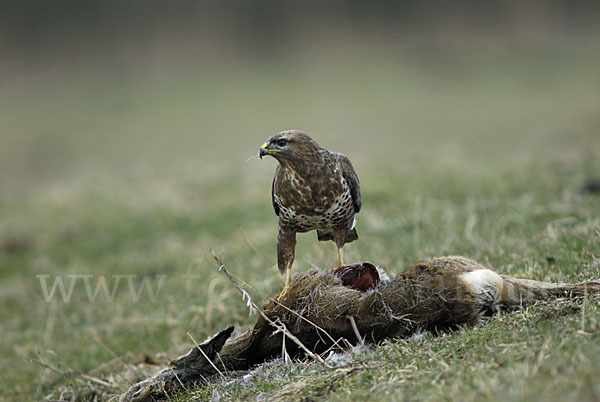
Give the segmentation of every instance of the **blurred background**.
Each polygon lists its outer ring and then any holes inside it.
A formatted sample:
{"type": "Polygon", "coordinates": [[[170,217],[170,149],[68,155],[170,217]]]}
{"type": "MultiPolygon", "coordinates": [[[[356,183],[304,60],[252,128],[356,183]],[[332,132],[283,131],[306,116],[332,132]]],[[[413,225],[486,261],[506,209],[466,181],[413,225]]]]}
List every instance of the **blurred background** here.
{"type": "MultiPolygon", "coordinates": [[[[275,256],[277,218],[272,211],[270,193],[275,161],[257,159],[258,147],[273,133],[287,129],[303,129],[324,147],[349,155],[360,178],[364,205],[357,221],[361,240],[344,247],[346,261],[373,261],[393,275],[421,259],[435,255],[464,254],[508,274],[553,281],[575,281],[597,277],[599,206],[597,198],[579,198],[578,190],[586,180],[600,176],[600,2],[579,0],[271,1],[1,0],[0,5],[0,339],[0,368],[10,368],[0,385],[0,394],[38,400],[64,378],[30,361],[32,357],[62,369],[89,370],[119,355],[165,352],[175,345],[189,347],[188,330],[199,340],[228,325],[250,326],[245,304],[215,267],[208,249],[212,247],[257,301],[282,289],[275,256]],[[37,275],[49,275],[49,281],[75,274],[104,278],[114,286],[113,275],[133,275],[158,287],[158,275],[166,275],[158,300],[133,301],[125,284],[117,288],[112,301],[101,295],[92,302],[81,282],[76,283],[71,301],[45,300],[37,275]]],[[[334,244],[316,242],[314,233],[299,236],[294,273],[316,266],[329,267],[337,260],[334,244]]]]}
{"type": "Polygon", "coordinates": [[[4,0],[0,17],[0,154],[1,188],[13,191],[41,183],[56,183],[94,175],[156,174],[216,169],[232,165],[260,176],[273,168],[245,162],[268,135],[283,129],[302,129],[326,146],[375,164],[391,156],[400,167],[421,164],[429,167],[433,158],[445,164],[468,157],[476,163],[494,158],[524,159],[546,143],[541,154],[578,152],[582,158],[598,150],[600,95],[600,7],[597,2],[576,0],[520,1],[305,1],[177,1],[80,1],[4,0]]]}

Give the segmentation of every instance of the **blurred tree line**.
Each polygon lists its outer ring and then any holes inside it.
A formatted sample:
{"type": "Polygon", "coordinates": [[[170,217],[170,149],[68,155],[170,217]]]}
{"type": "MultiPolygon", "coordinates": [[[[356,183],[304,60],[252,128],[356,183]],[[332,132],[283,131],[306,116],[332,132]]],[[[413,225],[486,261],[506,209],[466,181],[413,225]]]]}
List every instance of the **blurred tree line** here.
{"type": "Polygon", "coordinates": [[[600,2],[581,0],[389,0],[367,1],[363,0],[297,1],[275,0],[168,1],[150,0],[143,1],[129,0],[2,0],[0,8],[0,55],[6,60],[18,60],[29,63],[52,58],[98,59],[131,53],[146,53],[173,47],[189,53],[244,51],[262,57],[290,47],[310,46],[324,40],[378,42],[408,41],[424,37],[441,37],[450,34],[473,38],[473,33],[485,35],[535,36],[536,33],[578,37],[585,36],[598,38],[598,23],[600,19],[600,2]]]}

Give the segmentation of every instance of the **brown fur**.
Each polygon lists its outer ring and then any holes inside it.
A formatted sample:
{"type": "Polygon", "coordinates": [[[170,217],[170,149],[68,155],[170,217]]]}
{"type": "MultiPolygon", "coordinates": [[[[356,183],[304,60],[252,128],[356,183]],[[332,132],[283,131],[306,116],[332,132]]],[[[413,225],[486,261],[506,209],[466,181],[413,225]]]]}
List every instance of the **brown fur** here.
{"type": "MultiPolygon", "coordinates": [[[[353,317],[361,337],[370,342],[376,342],[390,338],[408,336],[420,329],[439,330],[477,324],[485,312],[508,308],[518,308],[525,302],[600,293],[600,281],[577,284],[554,284],[503,276],[468,258],[453,256],[432,259],[418,263],[392,280],[366,293],[342,286],[340,280],[329,273],[314,269],[294,276],[284,307],[269,299],[262,305],[263,310],[269,319],[282,324],[313,352],[321,353],[333,345],[332,339],[346,338],[352,342],[358,341],[348,318],[353,317]]],[[[145,401],[207,378],[216,374],[214,364],[221,370],[242,370],[280,355],[285,338],[264,318],[260,316],[253,329],[225,343],[225,339],[230,336],[232,328],[225,330],[200,346],[213,363],[208,362],[196,349],[172,363],[170,367],[135,385],[122,397],[120,401],[145,401]]],[[[285,340],[286,351],[292,356],[301,354],[302,350],[289,340],[285,340]]]]}

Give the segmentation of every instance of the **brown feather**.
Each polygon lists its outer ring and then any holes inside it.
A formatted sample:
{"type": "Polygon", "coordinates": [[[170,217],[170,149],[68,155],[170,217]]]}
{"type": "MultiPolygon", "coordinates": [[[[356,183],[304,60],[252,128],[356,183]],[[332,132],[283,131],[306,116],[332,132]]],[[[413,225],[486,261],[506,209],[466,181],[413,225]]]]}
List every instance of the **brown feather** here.
{"type": "Polygon", "coordinates": [[[303,132],[291,130],[278,133],[267,140],[267,149],[261,150],[261,155],[267,154],[276,158],[280,164],[276,169],[272,185],[272,201],[275,212],[279,217],[278,252],[278,265],[281,272],[291,267],[294,257],[295,233],[318,230],[319,240],[334,240],[339,247],[358,238],[354,225],[354,215],[360,211],[362,204],[359,180],[349,159],[342,154],[328,151],[320,146],[309,136],[303,132]]]}

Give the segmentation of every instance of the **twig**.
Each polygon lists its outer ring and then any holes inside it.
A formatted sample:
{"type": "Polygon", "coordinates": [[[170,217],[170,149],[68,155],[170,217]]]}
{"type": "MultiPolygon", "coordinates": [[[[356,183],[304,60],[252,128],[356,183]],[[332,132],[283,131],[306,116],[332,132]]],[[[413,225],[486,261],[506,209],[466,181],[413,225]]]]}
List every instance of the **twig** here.
{"type": "Polygon", "coordinates": [[[336,346],[341,350],[345,349],[340,345],[340,342],[344,343],[345,348],[349,350],[353,349],[353,345],[345,338],[341,337],[336,342],[323,352],[322,351],[321,356],[325,356],[329,354],[335,347],[336,346]]]}
{"type": "Polygon", "coordinates": [[[206,354],[202,349],[200,346],[189,332],[186,332],[186,333],[191,340],[193,341],[197,348],[207,360],[220,375],[222,377],[224,377],[223,373],[218,369],[218,368],[206,354]]]}
{"type": "Polygon", "coordinates": [[[219,267],[219,271],[223,271],[234,286],[242,295],[242,300],[246,301],[246,306],[250,309],[251,313],[255,313],[255,312],[260,310],[252,301],[250,296],[244,289],[240,287],[236,281],[226,268],[223,263],[216,255],[212,249],[210,249],[211,254],[219,267]]]}
{"type": "Polygon", "coordinates": [[[31,361],[40,365],[48,369],[65,377],[70,378],[76,378],[78,377],[98,384],[110,388],[114,388],[114,385],[94,377],[85,374],[75,370],[61,370],[54,367],[40,360],[31,357],[31,361]]]}
{"type": "Polygon", "coordinates": [[[66,377],[68,377],[69,376],[67,372],[60,370],[40,360],[34,359],[36,358],[31,358],[30,361],[34,363],[36,363],[54,372],[62,375],[66,377]]]}
{"type": "Polygon", "coordinates": [[[224,272],[232,283],[241,293],[243,298],[247,297],[247,305],[250,306],[262,316],[265,320],[279,331],[283,332],[285,336],[291,340],[307,353],[307,355],[325,365],[326,367],[331,368],[321,357],[310,350],[294,335],[291,333],[283,323],[277,323],[268,317],[251,299],[248,293],[240,287],[226,268],[224,264],[216,255],[212,249],[210,251],[219,268],[220,271],[224,272]]]}
{"type": "Polygon", "coordinates": [[[90,376],[76,371],[74,374],[83,378],[101,385],[106,386],[104,387],[114,388],[114,385],[111,384],[102,380],[90,376]]]}
{"type": "Polygon", "coordinates": [[[351,344],[346,338],[342,338],[343,341],[345,342],[346,346],[348,349],[352,349],[354,345],[351,344]]]}

